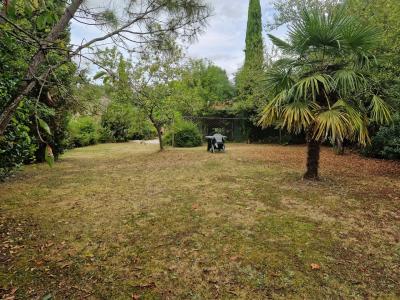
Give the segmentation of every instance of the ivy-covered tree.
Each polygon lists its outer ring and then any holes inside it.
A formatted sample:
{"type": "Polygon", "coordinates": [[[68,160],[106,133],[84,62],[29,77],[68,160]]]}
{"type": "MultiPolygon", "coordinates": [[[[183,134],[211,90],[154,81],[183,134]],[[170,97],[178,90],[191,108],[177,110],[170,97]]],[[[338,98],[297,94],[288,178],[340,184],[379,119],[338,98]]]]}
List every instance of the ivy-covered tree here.
{"type": "MultiPolygon", "coordinates": [[[[70,97],[74,74],[76,69],[74,63],[67,63],[50,74],[45,81],[36,79],[42,83],[34,88],[21,99],[10,125],[1,137],[1,157],[0,168],[5,168],[9,171],[2,173],[5,175],[12,170],[13,161],[16,168],[22,162],[26,163],[34,160],[41,161],[45,159],[47,149],[47,158],[51,161],[64,151],[68,113],[71,106],[71,97],[70,97]]],[[[51,27],[52,22],[56,22],[65,7],[65,2],[61,0],[54,0],[47,3],[52,12],[52,17],[47,22],[42,21],[47,12],[39,9],[39,4],[35,2],[23,1],[9,1],[6,8],[9,15],[14,15],[16,19],[13,23],[5,22],[0,22],[1,35],[0,40],[0,55],[1,59],[0,70],[0,112],[4,112],[20,82],[29,67],[30,58],[34,56],[37,49],[31,43],[27,42],[16,33],[16,27],[24,32],[33,31],[38,38],[44,38],[51,27]],[[34,17],[30,16],[33,9],[35,12],[34,17]]],[[[49,50],[41,68],[43,71],[65,59],[56,51],[49,50]]],[[[60,36],[59,42],[65,44],[69,43],[69,33],[66,29],[60,36]]]]}

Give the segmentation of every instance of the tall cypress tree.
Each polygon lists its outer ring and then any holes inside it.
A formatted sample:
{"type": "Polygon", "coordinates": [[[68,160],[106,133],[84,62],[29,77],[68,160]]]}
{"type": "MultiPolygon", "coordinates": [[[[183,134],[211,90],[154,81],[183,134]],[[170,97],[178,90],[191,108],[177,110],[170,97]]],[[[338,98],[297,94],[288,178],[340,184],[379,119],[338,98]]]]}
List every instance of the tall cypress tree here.
{"type": "Polygon", "coordinates": [[[250,0],[248,13],[247,30],[246,37],[245,64],[245,68],[256,68],[262,66],[264,62],[264,48],[262,34],[262,16],[261,9],[260,0],[250,0]]]}
{"type": "Polygon", "coordinates": [[[264,64],[264,49],[262,33],[262,17],[260,0],[250,0],[249,4],[247,28],[245,56],[245,62],[243,66],[236,75],[236,85],[237,91],[235,108],[241,115],[251,118],[255,123],[258,111],[261,106],[260,102],[262,98],[260,92],[261,81],[263,76],[264,64]]]}

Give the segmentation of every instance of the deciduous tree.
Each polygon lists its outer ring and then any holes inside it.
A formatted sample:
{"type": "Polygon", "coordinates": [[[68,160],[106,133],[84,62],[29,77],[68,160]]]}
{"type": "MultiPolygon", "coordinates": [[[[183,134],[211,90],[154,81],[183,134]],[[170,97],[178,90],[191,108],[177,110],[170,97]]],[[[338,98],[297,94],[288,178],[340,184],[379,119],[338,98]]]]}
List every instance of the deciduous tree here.
{"type": "Polygon", "coordinates": [[[22,99],[30,93],[37,83],[46,80],[49,73],[61,66],[64,62],[59,62],[49,69],[43,71],[41,67],[45,61],[50,50],[57,50],[64,55],[66,62],[75,56],[83,56],[90,60],[91,59],[81,51],[90,47],[94,47],[103,41],[110,40],[129,51],[133,51],[144,44],[156,44],[161,42],[165,35],[184,38],[190,40],[201,31],[210,13],[209,7],[201,0],[125,0],[119,13],[104,9],[92,8],[85,4],[83,0],[73,0],[67,1],[67,6],[59,19],[54,19],[54,11],[47,6],[47,2],[51,3],[51,1],[43,2],[41,6],[34,1],[23,1],[21,6],[21,1],[3,1],[0,11],[1,31],[8,25],[10,33],[23,42],[32,44],[36,49],[27,66],[25,73],[16,86],[11,98],[2,110],[0,116],[0,135],[2,135],[9,122],[22,99]],[[60,37],[70,23],[72,18],[89,26],[100,26],[106,33],[77,46],[60,44],[60,37]],[[41,24],[53,24],[47,35],[43,37],[37,37],[35,30],[27,30],[18,24],[18,10],[22,10],[35,17],[35,12],[40,9],[47,11],[36,23],[41,24]]]}

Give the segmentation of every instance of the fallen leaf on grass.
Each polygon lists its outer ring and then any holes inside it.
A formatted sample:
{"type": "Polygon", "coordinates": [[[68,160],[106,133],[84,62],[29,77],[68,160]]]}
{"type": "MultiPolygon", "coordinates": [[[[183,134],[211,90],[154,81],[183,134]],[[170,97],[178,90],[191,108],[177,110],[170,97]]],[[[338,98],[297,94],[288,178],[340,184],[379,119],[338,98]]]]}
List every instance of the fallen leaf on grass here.
{"type": "Polygon", "coordinates": [[[319,264],[313,263],[310,265],[312,270],[317,270],[321,269],[321,266],[319,264]]]}
{"type": "Polygon", "coordinates": [[[44,262],[40,260],[38,260],[35,262],[36,266],[40,267],[41,266],[45,263],[44,262]]]}
{"type": "Polygon", "coordinates": [[[132,300],[136,300],[140,299],[140,295],[134,294],[132,294],[132,300]]]}

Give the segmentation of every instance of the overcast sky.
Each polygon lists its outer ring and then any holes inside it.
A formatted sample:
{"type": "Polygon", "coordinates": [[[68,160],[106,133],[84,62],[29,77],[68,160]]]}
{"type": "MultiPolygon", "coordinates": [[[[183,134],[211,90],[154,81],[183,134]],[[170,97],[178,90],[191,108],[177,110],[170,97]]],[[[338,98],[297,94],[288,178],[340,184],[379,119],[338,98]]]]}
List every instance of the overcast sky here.
{"type": "MultiPolygon", "coordinates": [[[[244,53],[248,6],[249,0],[209,0],[214,9],[213,15],[209,20],[209,25],[204,33],[199,37],[197,42],[189,46],[188,51],[188,56],[195,58],[208,58],[217,65],[225,69],[231,77],[244,62],[244,53]]],[[[83,38],[88,40],[99,35],[95,28],[74,22],[71,27],[72,35],[72,42],[75,44],[80,44],[83,38]]],[[[264,24],[268,18],[271,18],[274,12],[270,4],[270,0],[261,0],[262,9],[264,24]]],[[[283,28],[272,33],[282,37],[286,30],[283,28]]],[[[268,45],[268,39],[264,30],[265,41],[268,45]]]]}

